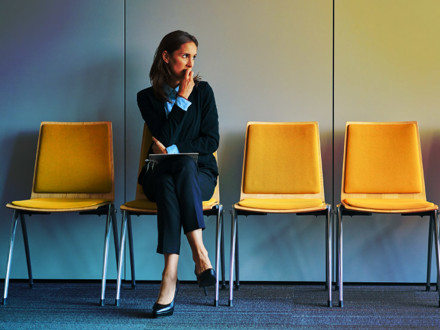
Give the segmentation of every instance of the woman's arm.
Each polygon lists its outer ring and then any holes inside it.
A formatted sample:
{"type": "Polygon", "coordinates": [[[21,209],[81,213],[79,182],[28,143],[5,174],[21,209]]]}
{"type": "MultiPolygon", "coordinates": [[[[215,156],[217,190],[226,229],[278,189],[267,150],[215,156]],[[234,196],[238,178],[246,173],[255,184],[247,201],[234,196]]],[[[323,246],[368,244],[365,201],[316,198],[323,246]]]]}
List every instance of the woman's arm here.
{"type": "Polygon", "coordinates": [[[219,143],[219,131],[218,114],[213,91],[209,84],[205,82],[206,83],[200,83],[201,103],[200,105],[202,114],[199,136],[192,140],[180,141],[175,143],[180,152],[197,152],[201,154],[212,154],[217,150],[219,143]]]}
{"type": "MultiPolygon", "coordinates": [[[[162,110],[158,112],[158,103],[152,99],[154,93],[150,93],[149,97],[144,98],[138,92],[138,104],[144,119],[153,135],[160,143],[166,147],[168,147],[176,143],[178,135],[179,135],[183,121],[184,116],[186,112],[178,106],[176,101],[165,123],[162,123],[161,116],[164,112],[163,106],[159,106],[162,110]]],[[[185,71],[185,76],[180,83],[179,88],[179,96],[187,99],[192,92],[195,85],[194,80],[194,74],[191,69],[185,71]]]]}
{"type": "Polygon", "coordinates": [[[166,147],[176,143],[175,142],[179,134],[183,121],[184,115],[187,113],[175,104],[170,113],[167,120],[164,120],[165,115],[165,111],[162,104],[158,101],[154,99],[154,95],[152,90],[147,91],[143,90],[137,94],[137,102],[143,118],[153,136],[166,147]]]}

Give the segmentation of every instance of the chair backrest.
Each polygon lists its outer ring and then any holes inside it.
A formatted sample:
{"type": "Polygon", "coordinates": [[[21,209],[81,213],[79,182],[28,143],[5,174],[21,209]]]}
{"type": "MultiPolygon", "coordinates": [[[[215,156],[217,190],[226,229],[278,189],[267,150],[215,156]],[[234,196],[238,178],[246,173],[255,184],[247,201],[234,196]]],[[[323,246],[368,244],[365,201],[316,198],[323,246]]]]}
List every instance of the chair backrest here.
{"type": "MultiPolygon", "coordinates": [[[[152,141],[152,135],[147,125],[144,123],[143,133],[141,146],[139,163],[138,172],[138,176],[141,171],[145,163],[145,159],[147,158],[149,149],[151,147],[152,141]]],[[[140,184],[136,183],[136,190],[135,199],[138,200],[148,200],[148,198],[144,194],[142,186],[140,184]]]]}
{"type": "Polygon", "coordinates": [[[346,122],[341,192],[341,200],[348,198],[383,198],[426,199],[422,160],[418,127],[417,122],[346,122]]]}
{"type": "MultiPolygon", "coordinates": [[[[145,163],[145,159],[147,158],[150,147],[152,143],[152,135],[147,125],[144,122],[143,134],[139,161],[138,174],[139,174],[141,170],[145,163]]],[[[136,185],[136,189],[135,200],[148,200],[144,193],[141,185],[137,183],[136,185]]],[[[220,201],[219,196],[219,180],[217,180],[217,185],[214,192],[212,197],[218,201],[220,201]]],[[[217,152],[214,153],[217,160],[217,152]]]]}
{"type": "Polygon", "coordinates": [[[114,169],[112,127],[111,122],[42,122],[40,128],[31,198],[98,198],[114,200],[114,169]]]}
{"type": "Polygon", "coordinates": [[[251,198],[312,198],[324,200],[322,165],[318,122],[291,122],[287,123],[267,122],[248,122],[246,132],[240,199],[251,198]]]}

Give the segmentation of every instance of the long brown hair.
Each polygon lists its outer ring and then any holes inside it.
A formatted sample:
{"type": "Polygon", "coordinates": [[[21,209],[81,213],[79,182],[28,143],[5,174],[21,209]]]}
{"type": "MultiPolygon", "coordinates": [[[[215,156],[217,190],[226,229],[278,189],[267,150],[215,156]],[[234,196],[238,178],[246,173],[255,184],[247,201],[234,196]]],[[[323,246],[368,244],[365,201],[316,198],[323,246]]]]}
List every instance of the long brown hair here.
{"type": "MultiPolygon", "coordinates": [[[[168,82],[171,76],[171,73],[167,64],[163,60],[162,55],[164,51],[167,51],[170,55],[181,47],[181,45],[192,41],[198,48],[198,42],[195,36],[180,30],[175,31],[171,32],[164,36],[155,52],[153,63],[150,70],[149,76],[156,98],[163,102],[168,101],[164,91],[164,84],[168,82]]],[[[202,79],[197,75],[193,78],[196,83],[202,79]]]]}

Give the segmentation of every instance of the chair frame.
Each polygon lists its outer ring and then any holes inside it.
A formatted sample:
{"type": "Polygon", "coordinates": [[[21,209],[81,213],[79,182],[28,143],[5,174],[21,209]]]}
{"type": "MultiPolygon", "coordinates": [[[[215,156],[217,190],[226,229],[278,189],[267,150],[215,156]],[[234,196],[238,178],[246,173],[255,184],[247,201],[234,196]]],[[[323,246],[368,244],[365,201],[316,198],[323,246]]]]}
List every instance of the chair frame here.
{"type": "MultiPolygon", "coordinates": [[[[425,185],[423,170],[422,158],[419,133],[417,122],[347,122],[345,130],[344,150],[342,176],[341,195],[341,202],[347,198],[372,198],[374,199],[386,197],[394,199],[399,199],[403,198],[412,199],[421,199],[426,200],[425,185]],[[422,190],[420,193],[408,194],[355,194],[345,193],[344,189],[345,185],[346,164],[347,142],[348,138],[347,133],[349,125],[355,124],[370,125],[372,124],[379,125],[406,124],[413,123],[417,126],[417,137],[419,149],[419,155],[421,174],[422,190]]],[[[337,254],[336,258],[337,270],[337,286],[339,290],[339,307],[344,307],[343,298],[343,215],[353,216],[364,215],[370,216],[374,213],[379,214],[399,214],[403,216],[429,216],[428,252],[427,275],[426,291],[430,291],[430,279],[432,251],[432,240],[434,235],[435,248],[436,250],[437,272],[437,291],[440,285],[440,263],[439,244],[438,221],[438,213],[437,209],[429,210],[389,210],[389,211],[370,209],[359,209],[345,204],[342,202],[337,207],[338,222],[336,227],[336,236],[337,254]]],[[[440,291],[439,293],[439,307],[440,305],[440,291]]]]}
{"type": "Polygon", "coordinates": [[[72,198],[95,199],[108,199],[109,201],[95,206],[71,209],[51,209],[29,208],[18,206],[8,203],[6,207],[14,210],[12,220],[10,239],[10,245],[6,270],[4,290],[2,304],[5,305],[7,300],[9,285],[11,264],[18,220],[20,219],[24,243],[27,265],[28,275],[30,288],[33,288],[33,281],[27,229],[24,215],[45,215],[53,213],[58,213],[79,212],[80,215],[85,215],[94,214],[99,216],[106,215],[106,222],[103,263],[103,273],[102,277],[100,305],[103,306],[105,301],[105,295],[107,268],[108,255],[110,231],[112,226],[115,245],[116,260],[118,264],[119,250],[119,245],[116,218],[116,211],[113,204],[114,198],[114,179],[113,146],[111,122],[70,122],[66,123],[62,122],[42,122],[40,126],[40,132],[37,146],[36,159],[35,163],[31,199],[38,198],[72,198]],[[85,125],[102,124],[107,123],[110,142],[109,144],[111,159],[111,175],[112,185],[111,192],[107,193],[39,193],[35,192],[36,173],[41,141],[41,131],[44,125],[58,124],[67,125],[85,125]]]}
{"type": "MultiPolygon", "coordinates": [[[[122,268],[124,260],[124,255],[127,226],[128,228],[128,238],[130,259],[131,281],[132,289],[136,286],[135,276],[134,255],[132,227],[131,216],[134,215],[138,216],[145,215],[157,215],[157,209],[148,209],[134,208],[124,204],[120,207],[122,214],[120,246],[120,252],[118,269],[116,299],[115,305],[120,306],[120,296],[122,276],[122,268]]],[[[219,275],[218,270],[220,267],[220,258],[221,260],[222,282],[222,288],[225,288],[225,272],[224,249],[224,233],[223,210],[223,205],[220,203],[219,186],[218,182],[212,197],[218,201],[215,205],[203,208],[203,212],[204,216],[217,216],[216,227],[216,257],[215,266],[217,270],[216,274],[215,295],[214,306],[218,306],[219,296],[219,275]]],[[[148,126],[144,123],[142,142],[140,156],[138,174],[140,172],[148,155],[149,148],[152,140],[148,126]]],[[[142,186],[137,183],[136,188],[135,200],[148,200],[144,194],[142,186]]]]}
{"type": "MultiPolygon", "coordinates": [[[[327,306],[332,308],[332,273],[331,269],[332,259],[332,222],[333,215],[331,205],[326,203],[324,208],[297,209],[289,210],[272,210],[242,207],[237,203],[232,205],[231,216],[231,239],[230,262],[229,291],[229,297],[228,306],[233,307],[234,271],[234,264],[236,277],[235,288],[239,289],[239,261],[238,216],[242,215],[246,216],[253,215],[282,214],[295,214],[299,216],[309,215],[316,216],[322,215],[326,217],[326,227],[325,231],[326,241],[326,288],[328,291],[328,297],[327,306]]],[[[291,198],[318,198],[325,202],[324,191],[321,151],[319,133],[319,125],[315,121],[318,131],[318,141],[320,186],[320,192],[316,194],[269,194],[245,193],[243,190],[245,179],[246,156],[247,150],[249,126],[256,124],[267,124],[271,125],[276,124],[283,125],[296,123],[255,122],[252,121],[247,123],[245,140],[243,166],[242,167],[242,174],[240,200],[248,198],[270,198],[274,199],[291,198]]]]}

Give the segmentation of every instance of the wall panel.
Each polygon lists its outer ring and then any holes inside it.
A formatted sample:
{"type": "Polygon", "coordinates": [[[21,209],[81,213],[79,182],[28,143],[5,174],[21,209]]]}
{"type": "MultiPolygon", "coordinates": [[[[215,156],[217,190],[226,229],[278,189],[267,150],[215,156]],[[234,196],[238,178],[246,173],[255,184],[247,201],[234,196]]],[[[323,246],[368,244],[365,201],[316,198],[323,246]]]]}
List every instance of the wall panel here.
{"type": "MultiPolygon", "coordinates": [[[[215,92],[220,118],[221,141],[219,155],[221,197],[226,210],[225,216],[227,252],[229,257],[229,208],[239,197],[245,125],[247,121],[320,121],[326,200],[339,199],[344,125],[347,120],[371,121],[418,120],[420,127],[428,199],[439,202],[440,135],[435,117],[440,99],[440,47],[438,42],[440,5],[437,0],[336,0],[335,67],[335,187],[332,186],[332,0],[293,1],[233,0],[219,1],[127,0],[125,16],[123,0],[65,1],[46,0],[38,1],[17,0],[13,2],[1,1],[0,20],[0,99],[0,139],[2,154],[0,165],[0,192],[3,205],[12,200],[27,198],[30,193],[38,130],[41,121],[84,121],[109,120],[113,122],[115,152],[116,206],[134,197],[141,135],[143,123],[136,103],[136,93],[149,85],[148,73],[156,46],[165,34],[176,29],[186,30],[198,36],[200,47],[195,71],[211,84],[215,92]]],[[[320,281],[324,279],[324,220],[289,216],[248,217],[240,221],[241,280],[320,281]]],[[[345,277],[346,281],[423,282],[426,258],[427,219],[376,216],[347,219],[345,229],[345,277]]],[[[100,278],[101,270],[104,218],[62,216],[32,217],[28,225],[35,278],[83,279],[100,278]]],[[[161,273],[162,257],[156,254],[156,218],[134,218],[136,266],[139,280],[158,280],[161,273]]],[[[0,277],[4,276],[12,212],[4,207],[0,209],[0,277]]],[[[12,272],[13,279],[27,277],[21,234],[18,233],[12,272]]],[[[183,280],[194,280],[193,265],[188,244],[183,240],[179,277],[183,280]]],[[[214,256],[214,219],[208,219],[204,238],[210,254],[214,256]]],[[[114,255],[110,249],[109,277],[115,277],[114,255]]]]}
{"type": "MultiPolygon", "coordinates": [[[[152,62],[154,52],[164,34],[177,29],[187,30],[198,38],[200,44],[194,71],[200,73],[213,87],[219,112],[221,137],[219,155],[221,198],[226,210],[227,255],[229,255],[229,210],[232,203],[237,202],[239,197],[244,135],[247,121],[320,121],[326,177],[327,195],[331,200],[331,54],[332,18],[331,1],[201,1],[137,1],[127,1],[127,199],[133,198],[135,180],[143,122],[136,104],[136,92],[149,86],[148,72],[152,62]]],[[[250,217],[240,224],[241,246],[241,275],[243,280],[324,280],[324,220],[311,217],[306,219],[292,216],[270,216],[266,218],[250,217]]],[[[162,260],[153,252],[156,241],[155,217],[146,220],[135,220],[135,225],[142,229],[135,229],[138,272],[141,279],[158,279],[161,270],[151,262],[162,264],[162,260]]],[[[179,279],[194,279],[192,262],[188,244],[183,240],[179,279]]],[[[207,219],[208,226],[204,236],[210,255],[214,258],[214,242],[215,222],[207,219]]]]}
{"type": "MultiPolygon", "coordinates": [[[[1,115],[0,134],[2,157],[0,164],[0,193],[2,206],[0,210],[0,277],[4,276],[9,244],[10,223],[13,212],[3,206],[9,201],[30,198],[39,125],[41,121],[113,121],[115,160],[116,194],[117,203],[121,203],[123,187],[123,129],[123,3],[117,0],[68,1],[44,0],[40,1],[1,1],[0,18],[0,77],[0,111],[1,115]]],[[[27,222],[33,268],[35,278],[96,279],[102,277],[102,265],[105,219],[91,216],[61,215],[33,216],[27,222]]],[[[27,273],[21,231],[18,231],[11,273],[11,278],[27,278],[27,273]]],[[[116,276],[114,252],[109,259],[109,276],[116,276]]]]}
{"type": "MultiPolygon", "coordinates": [[[[440,99],[440,65],[438,59],[440,55],[440,46],[438,42],[440,5],[438,1],[424,0],[420,1],[404,0],[361,0],[357,1],[345,0],[336,0],[335,65],[335,150],[336,160],[342,159],[345,121],[418,121],[421,137],[427,195],[428,200],[438,203],[440,199],[438,167],[439,167],[438,147],[440,143],[436,116],[440,99]]],[[[344,243],[346,254],[344,258],[346,281],[391,282],[423,282],[425,278],[428,224],[428,218],[390,216],[346,218],[345,225],[344,243]]],[[[340,161],[335,163],[336,180],[335,191],[339,197],[342,165],[340,161]]]]}

